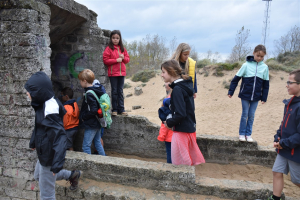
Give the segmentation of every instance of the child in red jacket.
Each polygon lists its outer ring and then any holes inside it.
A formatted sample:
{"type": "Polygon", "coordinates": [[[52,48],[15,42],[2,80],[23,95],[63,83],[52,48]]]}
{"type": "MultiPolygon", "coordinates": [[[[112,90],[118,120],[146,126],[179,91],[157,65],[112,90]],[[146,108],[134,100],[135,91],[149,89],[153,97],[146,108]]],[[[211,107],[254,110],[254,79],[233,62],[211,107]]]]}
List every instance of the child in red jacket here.
{"type": "Polygon", "coordinates": [[[123,87],[126,74],[126,68],[125,64],[129,63],[130,59],[128,54],[125,48],[123,47],[121,34],[119,30],[113,30],[110,35],[110,41],[103,54],[103,60],[104,64],[108,67],[108,76],[110,79],[111,86],[112,104],[112,116],[116,116],[118,114],[125,115],[129,115],[125,111],[124,104],[123,87]]]}
{"type": "MultiPolygon", "coordinates": [[[[171,143],[173,132],[173,131],[165,127],[163,121],[165,121],[164,117],[160,115],[161,121],[162,119],[161,127],[159,131],[159,136],[156,138],[160,141],[165,142],[167,157],[167,163],[172,163],[171,156],[171,143]]],[[[163,103],[162,107],[170,106],[169,105],[169,103],[167,103],[170,99],[171,94],[172,90],[169,86],[170,82],[166,82],[165,85],[167,96],[164,100],[163,103]]],[[[164,112],[161,110],[160,108],[161,112],[164,112]]],[[[162,114],[165,115],[167,114],[162,114]]]]}

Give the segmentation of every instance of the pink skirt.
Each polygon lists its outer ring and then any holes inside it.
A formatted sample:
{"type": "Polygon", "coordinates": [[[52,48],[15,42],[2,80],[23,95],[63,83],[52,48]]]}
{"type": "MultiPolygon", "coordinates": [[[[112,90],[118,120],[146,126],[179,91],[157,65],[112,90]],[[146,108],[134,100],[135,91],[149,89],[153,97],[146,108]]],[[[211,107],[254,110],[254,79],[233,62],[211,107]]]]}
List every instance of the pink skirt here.
{"type": "Polygon", "coordinates": [[[174,131],[173,133],[171,145],[171,154],[172,164],[177,165],[187,165],[191,166],[198,165],[202,163],[205,163],[205,160],[197,144],[196,139],[196,132],[192,133],[180,132],[176,132],[174,131]]]}

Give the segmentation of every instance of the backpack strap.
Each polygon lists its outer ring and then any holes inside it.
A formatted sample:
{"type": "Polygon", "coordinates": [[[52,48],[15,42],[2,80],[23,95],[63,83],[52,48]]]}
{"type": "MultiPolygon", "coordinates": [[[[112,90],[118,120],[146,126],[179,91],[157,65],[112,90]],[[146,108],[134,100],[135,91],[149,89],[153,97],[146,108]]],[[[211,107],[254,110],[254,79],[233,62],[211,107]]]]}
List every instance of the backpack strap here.
{"type": "MultiPolygon", "coordinates": [[[[88,90],[85,94],[85,102],[87,103],[87,93],[89,93],[93,94],[97,101],[101,109],[100,102],[100,100],[96,93],[92,90],[88,90]]],[[[88,104],[87,104],[88,105],[88,109],[90,112],[90,108],[88,104]]]]}

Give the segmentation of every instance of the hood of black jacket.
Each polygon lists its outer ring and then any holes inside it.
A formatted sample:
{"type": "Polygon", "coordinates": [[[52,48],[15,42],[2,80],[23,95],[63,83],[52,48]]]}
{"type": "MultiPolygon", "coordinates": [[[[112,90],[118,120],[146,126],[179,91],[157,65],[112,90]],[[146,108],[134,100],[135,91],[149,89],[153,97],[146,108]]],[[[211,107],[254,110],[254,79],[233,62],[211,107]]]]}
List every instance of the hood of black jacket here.
{"type": "Polygon", "coordinates": [[[63,103],[63,105],[69,105],[74,103],[75,102],[77,101],[75,99],[71,99],[63,103]]]}
{"type": "MultiPolygon", "coordinates": [[[[246,57],[246,61],[251,62],[257,62],[254,58],[254,57],[255,56],[251,55],[246,57]]],[[[259,62],[259,63],[263,62],[263,60],[259,62]]]]}
{"type": "Polygon", "coordinates": [[[103,95],[103,91],[101,87],[97,86],[93,86],[85,88],[84,89],[86,93],[88,90],[92,90],[96,93],[99,98],[100,98],[101,95],[103,95]]]}
{"type": "Polygon", "coordinates": [[[298,103],[300,102],[300,97],[295,96],[293,99],[293,101],[292,98],[288,99],[284,99],[283,102],[285,105],[288,105],[290,101],[292,100],[292,101],[291,104],[298,103]]]}
{"type": "Polygon", "coordinates": [[[36,106],[38,106],[42,104],[53,97],[54,97],[54,93],[52,87],[52,83],[50,79],[45,73],[40,71],[32,75],[29,79],[25,84],[24,86],[28,93],[29,92],[30,93],[32,100],[31,105],[36,106]]]}
{"type": "Polygon", "coordinates": [[[169,85],[173,90],[175,86],[178,86],[183,89],[187,92],[189,96],[192,96],[194,93],[193,82],[191,77],[188,77],[190,78],[186,80],[182,79],[178,79],[173,82],[169,85]]]}

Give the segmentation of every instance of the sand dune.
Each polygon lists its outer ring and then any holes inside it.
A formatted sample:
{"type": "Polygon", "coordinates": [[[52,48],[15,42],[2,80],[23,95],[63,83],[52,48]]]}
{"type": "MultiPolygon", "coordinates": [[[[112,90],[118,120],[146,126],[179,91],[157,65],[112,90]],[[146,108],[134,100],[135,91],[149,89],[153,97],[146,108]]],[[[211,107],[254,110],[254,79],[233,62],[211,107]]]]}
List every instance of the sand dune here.
{"type": "MultiPolygon", "coordinates": [[[[197,81],[198,90],[197,97],[195,100],[195,108],[197,127],[197,134],[219,135],[230,136],[234,136],[238,137],[238,133],[240,118],[242,110],[241,105],[241,101],[238,97],[239,85],[232,99],[227,97],[227,91],[224,87],[223,81],[231,80],[237,72],[237,70],[231,71],[224,71],[224,77],[216,77],[210,74],[207,78],[202,74],[197,74],[197,81]]],[[[283,99],[290,98],[287,92],[285,83],[289,74],[281,71],[270,71],[270,88],[267,103],[263,105],[259,103],[256,113],[253,128],[253,138],[257,141],[259,145],[268,146],[269,148],[273,148],[273,137],[281,122],[283,115],[284,104],[282,102],[283,99]]],[[[160,124],[157,111],[161,104],[161,99],[165,97],[165,91],[163,85],[163,81],[159,74],[154,78],[150,79],[143,88],[143,93],[138,96],[134,95],[125,99],[125,110],[131,110],[128,114],[137,115],[142,115],[146,117],[152,122],[156,124],[160,124]],[[141,105],[142,109],[133,110],[131,107],[135,105],[141,105]]],[[[142,85],[142,82],[132,82],[129,78],[124,81],[133,87],[124,90],[125,96],[130,93],[134,93],[134,87],[142,85]]]]}

